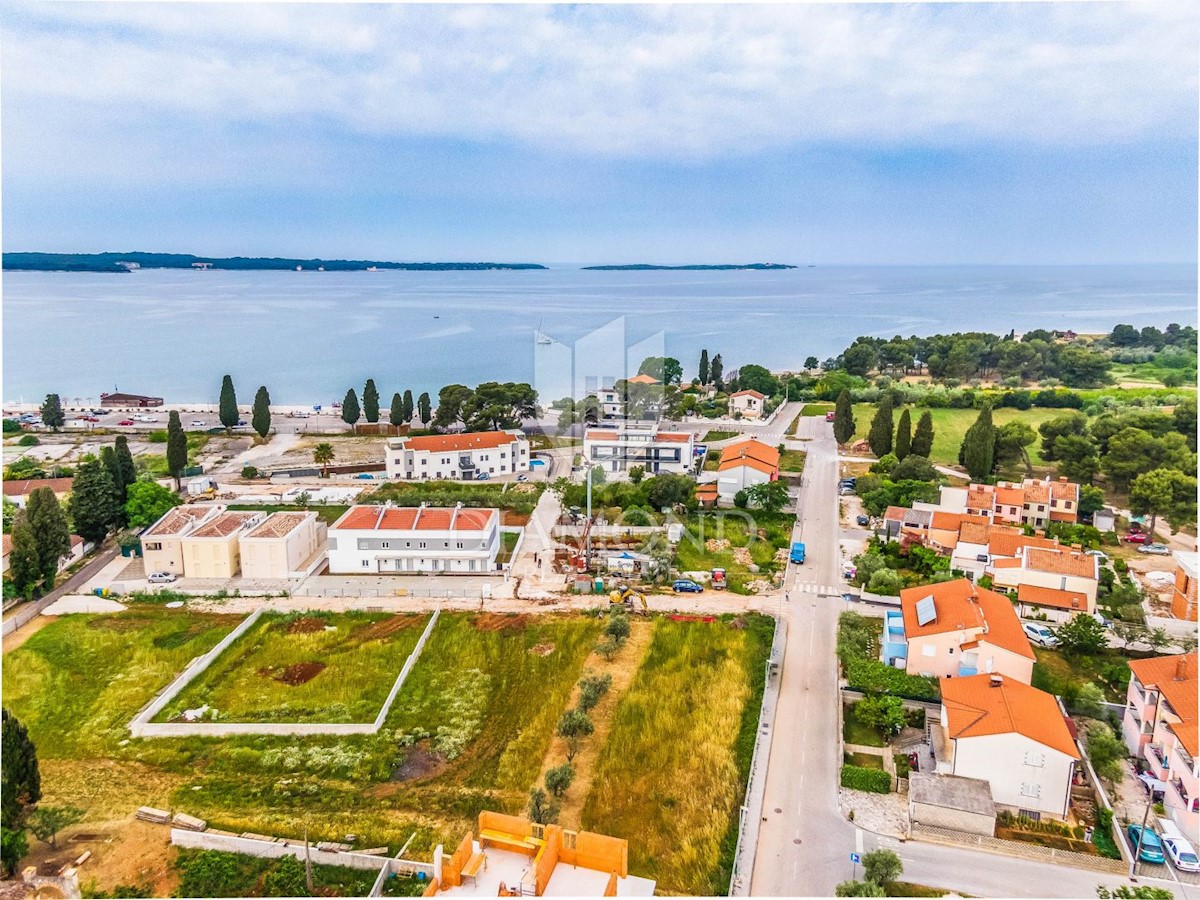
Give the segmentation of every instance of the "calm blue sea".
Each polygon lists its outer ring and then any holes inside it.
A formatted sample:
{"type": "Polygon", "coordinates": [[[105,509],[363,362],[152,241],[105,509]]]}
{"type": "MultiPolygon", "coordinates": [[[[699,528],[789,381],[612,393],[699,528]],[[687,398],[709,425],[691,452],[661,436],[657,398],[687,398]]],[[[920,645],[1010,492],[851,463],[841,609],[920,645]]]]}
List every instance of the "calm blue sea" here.
{"type": "Polygon", "coordinates": [[[112,388],[164,396],[172,402],[216,402],[221,375],[231,373],[245,402],[265,383],[275,403],[327,403],[374,376],[386,404],[394,390],[435,391],[445,383],[535,379],[536,359],[560,355],[619,319],[631,358],[661,340],[692,377],[701,348],[723,355],[727,369],[750,361],[778,369],[800,367],[807,356],[833,356],[860,334],[891,336],[967,330],[1002,332],[1037,328],[1106,331],[1122,321],[1139,326],[1197,322],[1197,283],[1194,265],[1082,267],[820,267],[768,272],[587,272],[569,268],[522,272],[217,272],[146,270],[127,275],[13,272],[3,274],[3,398],[9,402],[57,392],[66,397],[94,398],[112,388]],[[539,327],[558,343],[537,346],[532,335],[539,327]]]}

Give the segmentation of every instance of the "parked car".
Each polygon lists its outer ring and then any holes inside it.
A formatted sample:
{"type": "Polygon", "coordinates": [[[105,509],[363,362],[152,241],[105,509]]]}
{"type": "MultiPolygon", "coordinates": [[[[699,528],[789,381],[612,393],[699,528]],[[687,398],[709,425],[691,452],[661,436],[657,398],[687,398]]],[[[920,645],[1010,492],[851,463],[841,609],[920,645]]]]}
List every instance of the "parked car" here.
{"type": "Polygon", "coordinates": [[[135,423],[130,419],[126,419],[118,422],[118,426],[131,426],[135,423]]]}
{"type": "Polygon", "coordinates": [[[1161,801],[1165,795],[1166,787],[1166,783],[1156,778],[1150,772],[1143,772],[1137,775],[1137,779],[1152,801],[1161,801]]]}
{"type": "Polygon", "coordinates": [[[870,523],[870,517],[864,514],[861,514],[856,517],[856,523],[860,526],[867,527],[870,523]]]}
{"type": "Polygon", "coordinates": [[[1130,532],[1123,538],[1124,542],[1142,544],[1149,542],[1149,537],[1145,533],[1137,532],[1130,532]]]}
{"type": "Polygon", "coordinates": [[[204,427],[206,424],[206,422],[202,420],[192,420],[190,423],[190,427],[204,427]]]}
{"type": "Polygon", "coordinates": [[[1181,871],[1190,872],[1200,872],[1200,857],[1193,846],[1184,836],[1173,821],[1165,819],[1160,821],[1160,829],[1163,845],[1174,866],[1181,871]]]}
{"type": "Polygon", "coordinates": [[[107,409],[101,408],[96,408],[91,411],[97,415],[108,415],[111,411],[107,409]]]}
{"type": "Polygon", "coordinates": [[[852,488],[855,488],[857,484],[857,478],[854,476],[847,476],[839,480],[839,486],[848,486],[852,488]]]}
{"type": "Polygon", "coordinates": [[[1159,543],[1148,543],[1138,547],[1138,552],[1153,555],[1168,555],[1171,551],[1166,545],[1159,543]]]}
{"type": "Polygon", "coordinates": [[[177,577],[174,573],[166,572],[154,572],[147,575],[147,580],[151,583],[170,583],[175,581],[177,577]]]}
{"type": "Polygon", "coordinates": [[[1143,829],[1141,825],[1135,824],[1130,824],[1127,829],[1127,834],[1130,840],[1131,848],[1136,850],[1140,841],[1140,848],[1139,859],[1144,862],[1157,863],[1164,863],[1165,859],[1162,842],[1154,829],[1150,828],[1143,829]]]}
{"type": "Polygon", "coordinates": [[[825,412],[825,422],[835,422],[835,412],[831,411],[825,412]]]}
{"type": "Polygon", "coordinates": [[[528,482],[528,475],[522,474],[515,479],[519,482],[528,482]]]}
{"type": "Polygon", "coordinates": [[[693,581],[684,579],[680,579],[673,582],[673,590],[677,593],[685,592],[692,593],[698,593],[703,592],[703,587],[699,584],[693,581]]]}
{"type": "Polygon", "coordinates": [[[93,415],[86,415],[79,417],[84,421],[91,423],[97,423],[100,421],[99,418],[93,415]]]}
{"type": "Polygon", "coordinates": [[[1102,551],[1097,549],[1085,551],[1087,555],[1090,555],[1095,557],[1103,564],[1111,561],[1107,554],[1102,551]]]}
{"type": "Polygon", "coordinates": [[[475,479],[481,481],[490,479],[489,473],[480,471],[476,474],[475,479]]]}
{"type": "Polygon", "coordinates": [[[1044,625],[1037,623],[1023,623],[1023,630],[1026,636],[1031,642],[1047,648],[1052,648],[1058,645],[1059,641],[1051,629],[1044,625]]]}

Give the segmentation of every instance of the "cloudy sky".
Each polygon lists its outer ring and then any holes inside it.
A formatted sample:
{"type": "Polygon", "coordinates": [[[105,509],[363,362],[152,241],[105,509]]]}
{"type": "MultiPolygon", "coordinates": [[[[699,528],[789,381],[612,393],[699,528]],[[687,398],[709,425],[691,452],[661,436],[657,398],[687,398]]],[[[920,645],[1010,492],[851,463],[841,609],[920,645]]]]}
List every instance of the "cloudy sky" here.
{"type": "Polygon", "coordinates": [[[1196,260],[1197,129],[1200,16],[1193,2],[738,6],[459,6],[7,2],[0,23],[4,250],[153,250],[224,254],[561,262],[814,261],[824,263],[1186,262],[1196,260]]]}

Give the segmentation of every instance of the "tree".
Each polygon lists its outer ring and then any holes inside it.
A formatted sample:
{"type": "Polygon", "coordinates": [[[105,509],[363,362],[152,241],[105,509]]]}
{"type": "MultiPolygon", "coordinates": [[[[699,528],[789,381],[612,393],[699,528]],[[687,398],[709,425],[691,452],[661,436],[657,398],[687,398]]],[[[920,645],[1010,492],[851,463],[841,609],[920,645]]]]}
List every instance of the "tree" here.
{"type": "Polygon", "coordinates": [[[392,399],[389,410],[389,423],[394,426],[398,427],[403,425],[407,422],[404,417],[404,403],[400,392],[395,392],[392,399]]]}
{"type": "Polygon", "coordinates": [[[717,353],[713,358],[710,365],[710,382],[719,392],[723,387],[723,362],[721,354],[717,353]]]}
{"type": "Polygon", "coordinates": [[[114,448],[114,453],[116,457],[118,474],[113,477],[119,487],[120,497],[122,502],[126,499],[128,487],[137,481],[137,469],[130,450],[126,436],[120,435],[115,439],[114,448]]]}
{"type": "Polygon", "coordinates": [[[130,486],[124,510],[130,528],[145,528],[157,521],[171,509],[183,503],[178,494],[153,481],[142,481],[130,486]]]}
{"type": "Polygon", "coordinates": [[[629,480],[635,485],[640,485],[645,475],[645,470],[644,466],[638,465],[633,465],[628,471],[629,480]]]}
{"type": "Polygon", "coordinates": [[[890,394],[885,394],[878,403],[874,417],[868,433],[868,442],[873,453],[877,456],[882,456],[891,452],[894,432],[893,411],[892,400],[890,394]]]}
{"type": "Polygon", "coordinates": [[[1130,325],[1126,324],[1118,324],[1112,330],[1109,336],[1109,343],[1118,347],[1130,347],[1137,346],[1140,342],[1140,335],[1137,329],[1130,325]]]}
{"type": "Polygon", "coordinates": [[[104,540],[121,514],[111,476],[98,459],[90,459],[81,464],[75,477],[69,502],[71,516],[76,532],[86,540],[99,544],[104,540]]]}
{"type": "Polygon", "coordinates": [[[1038,429],[1041,439],[1041,457],[1047,461],[1054,461],[1059,458],[1056,451],[1056,443],[1059,437],[1068,435],[1079,436],[1087,440],[1087,430],[1088,420],[1086,415],[1074,410],[1043,422],[1038,429]]]}
{"type": "Polygon", "coordinates": [[[869,881],[850,880],[836,884],[834,893],[834,897],[883,897],[887,896],[884,888],[869,881]]]}
{"type": "Polygon", "coordinates": [[[985,405],[981,410],[977,420],[966,432],[960,450],[960,460],[973,480],[984,480],[992,474],[996,439],[996,430],[992,422],[992,411],[990,405],[985,405]]]}
{"type": "Polygon", "coordinates": [[[645,482],[644,489],[647,502],[654,509],[658,510],[688,503],[694,496],[695,484],[689,476],[680,473],[658,475],[645,482]]]}
{"type": "Polygon", "coordinates": [[[451,384],[443,387],[439,393],[439,397],[436,412],[432,421],[433,428],[445,429],[453,425],[461,419],[463,406],[472,395],[471,389],[461,384],[451,384]]]}
{"type": "Polygon", "coordinates": [[[698,377],[701,385],[706,385],[709,383],[710,371],[709,357],[707,349],[702,349],[698,369],[698,377]]]}
{"type": "Polygon", "coordinates": [[[1096,684],[1089,682],[1080,686],[1073,707],[1073,712],[1078,715],[1100,720],[1104,714],[1104,705],[1105,697],[1102,689],[1096,684]]]}
{"type": "Polygon", "coordinates": [[[419,416],[423,426],[428,427],[431,421],[432,416],[431,409],[431,400],[428,392],[424,392],[419,395],[418,406],[419,416]]]}
{"type": "Polygon", "coordinates": [[[540,788],[533,788],[530,793],[529,816],[531,821],[543,825],[552,824],[557,820],[559,813],[559,804],[548,799],[545,791],[540,788]]]}
{"type": "Polygon", "coordinates": [[[219,419],[222,425],[226,428],[227,432],[239,423],[239,414],[237,401],[233,383],[230,375],[226,374],[223,378],[219,398],[219,419]]]}
{"type": "Polygon", "coordinates": [[[12,829],[0,825],[0,861],[7,876],[14,876],[20,861],[28,852],[28,843],[24,829],[12,829]]]}
{"type": "Polygon", "coordinates": [[[1073,655],[1091,655],[1103,649],[1107,643],[1107,631],[1103,625],[1091,615],[1076,615],[1068,622],[1058,628],[1056,632],[1062,652],[1073,655]]]}
{"type": "Polygon", "coordinates": [[[612,680],[611,675],[606,674],[602,675],[588,675],[579,681],[580,695],[578,704],[579,708],[587,712],[596,706],[603,695],[610,689],[612,680]]]}
{"type": "Polygon", "coordinates": [[[313,458],[315,463],[322,466],[321,478],[328,478],[328,469],[329,463],[333,461],[335,457],[335,452],[333,446],[327,442],[321,442],[314,447],[313,452],[313,458]]]}
{"type": "Polygon", "coordinates": [[[367,422],[373,424],[378,422],[380,413],[379,402],[379,393],[373,379],[369,378],[366,382],[362,396],[363,406],[363,413],[367,422]]]}
{"type": "Polygon", "coordinates": [[[860,337],[848,348],[843,353],[841,358],[843,370],[852,375],[865,376],[878,365],[878,352],[873,341],[869,338],[860,337]]]}
{"type": "Polygon", "coordinates": [[[270,399],[268,390],[265,386],[261,386],[256,393],[253,405],[251,423],[253,429],[261,438],[265,439],[270,431],[271,424],[270,399]]]}
{"type": "Polygon", "coordinates": [[[53,491],[48,486],[31,491],[26,508],[25,519],[33,535],[36,546],[40,575],[44,590],[53,589],[61,559],[70,553],[70,530],[65,513],[53,491]]]}
{"type": "Polygon", "coordinates": [[[556,731],[557,735],[565,740],[567,744],[567,758],[568,762],[572,761],[579,749],[583,739],[594,732],[594,725],[588,715],[580,709],[576,708],[564,712],[558,721],[556,731]]]}
{"type": "Polygon", "coordinates": [[[5,708],[0,713],[0,824],[8,829],[17,830],[23,827],[27,811],[41,800],[40,774],[36,747],[23,724],[5,708]]]}
{"type": "Polygon", "coordinates": [[[49,844],[52,849],[56,848],[56,837],[58,832],[80,821],[84,811],[74,806],[40,806],[29,816],[29,826],[34,835],[44,842],[49,844]]]}
{"type": "Polygon", "coordinates": [[[855,708],[855,716],[861,722],[875,729],[885,736],[897,735],[906,723],[903,701],[896,696],[869,696],[860,701],[855,708]]]}
{"type": "Polygon", "coordinates": [[[899,855],[895,851],[884,849],[878,849],[867,853],[862,858],[863,869],[866,880],[882,887],[898,880],[903,871],[903,864],[899,855]]]}
{"type": "Polygon", "coordinates": [[[403,395],[403,420],[402,424],[409,424],[414,416],[415,409],[412,391],[406,388],[403,395]]]}
{"type": "Polygon", "coordinates": [[[789,500],[787,485],[782,481],[776,480],[755,484],[747,489],[747,500],[750,505],[767,513],[772,514],[780,512],[789,500]]]}
{"type": "Polygon", "coordinates": [[[1196,455],[1187,449],[1185,436],[1172,432],[1161,437],[1155,437],[1145,430],[1134,427],[1127,427],[1113,435],[1108,442],[1108,450],[1101,458],[1101,470],[1112,480],[1114,487],[1120,490],[1128,489],[1138,475],[1160,468],[1172,468],[1187,473],[1196,471],[1196,455]]]}
{"type": "Polygon", "coordinates": [[[47,394],[40,408],[40,413],[43,424],[56,432],[65,425],[65,417],[60,398],[58,394],[47,394]]]}
{"type": "Polygon", "coordinates": [[[1089,485],[1100,469],[1100,459],[1096,443],[1089,436],[1077,434],[1066,434],[1055,438],[1053,445],[1053,454],[1058,461],[1057,469],[1059,474],[1083,485],[1089,485]]]}
{"type": "Polygon", "coordinates": [[[560,797],[565,793],[574,779],[575,771],[572,764],[568,762],[547,771],[545,778],[545,786],[553,796],[560,797]]]}
{"type": "Polygon", "coordinates": [[[996,429],[994,452],[996,466],[1022,464],[1028,476],[1032,477],[1033,473],[1032,464],[1027,448],[1037,440],[1037,433],[1025,422],[1014,420],[1003,425],[996,429]]]}
{"type": "Polygon", "coordinates": [[[31,598],[42,575],[42,567],[36,538],[24,515],[20,514],[15,521],[11,534],[11,546],[9,556],[9,569],[8,574],[17,593],[31,598]]]}
{"type": "Polygon", "coordinates": [[[810,371],[819,367],[819,360],[814,356],[808,356],[804,363],[804,368],[810,371]]]}
{"type": "Polygon", "coordinates": [[[1134,479],[1130,488],[1130,503],[1132,512],[1139,515],[1150,514],[1149,534],[1154,535],[1158,515],[1164,516],[1174,532],[1196,520],[1197,479],[1176,469],[1160,468],[1141,474],[1134,479]]]}
{"type": "Polygon", "coordinates": [[[755,390],[767,396],[772,396],[780,391],[779,380],[767,369],[761,365],[749,364],[741,367],[738,372],[738,386],[740,390],[755,390]]]}
{"type": "Polygon", "coordinates": [[[1105,497],[1104,492],[1100,489],[1090,485],[1085,484],[1080,487],[1080,497],[1078,506],[1079,514],[1094,513],[1104,508],[1105,504],[1105,497]]]}
{"type": "Polygon", "coordinates": [[[1175,425],[1175,431],[1184,436],[1188,447],[1193,452],[1197,452],[1197,401],[1195,395],[1189,395],[1176,406],[1173,413],[1175,425]]]}
{"type": "Polygon", "coordinates": [[[269,897],[300,897],[309,895],[308,891],[305,866],[297,857],[287,854],[280,857],[274,865],[263,877],[263,895],[269,897]]]}
{"type": "Polygon", "coordinates": [[[843,389],[837,398],[835,406],[835,413],[833,426],[835,439],[838,444],[843,445],[847,443],[853,438],[856,428],[849,389],[843,389]]]}
{"type": "Polygon", "coordinates": [[[666,385],[673,384],[681,384],[683,369],[681,363],[676,359],[669,357],[646,357],[639,366],[638,374],[644,374],[649,375],[666,385]]]}
{"type": "Polygon", "coordinates": [[[113,447],[104,446],[100,450],[99,459],[108,473],[113,484],[114,496],[117,513],[113,523],[114,527],[119,527],[124,523],[123,510],[125,487],[120,480],[123,475],[113,447]]]}
{"type": "Polygon", "coordinates": [[[460,404],[458,413],[468,430],[496,430],[518,428],[524,419],[536,417],[539,413],[536,391],[527,383],[511,383],[487,382],[479,385],[472,391],[468,390],[466,394],[456,396],[451,402],[460,404]]]}
{"type": "Polygon", "coordinates": [[[908,408],[904,408],[900,415],[897,427],[893,451],[898,460],[903,460],[911,451],[911,445],[912,437],[910,412],[908,408]]]}
{"type": "Polygon", "coordinates": [[[1122,741],[1115,736],[1107,723],[1097,722],[1091,724],[1086,730],[1086,746],[1088,757],[1097,773],[1112,782],[1119,782],[1124,774],[1124,761],[1127,755],[1126,749],[1122,741]]]}
{"type": "Polygon", "coordinates": [[[20,508],[6,497],[0,498],[2,503],[3,515],[2,529],[4,533],[9,533],[17,516],[20,508]]]}
{"type": "Polygon", "coordinates": [[[903,481],[935,481],[938,477],[938,472],[927,458],[910,453],[903,461],[897,463],[890,471],[889,476],[892,481],[897,483],[903,481]]]}
{"type": "Polygon", "coordinates": [[[175,480],[176,491],[180,490],[182,472],[187,467],[188,455],[188,446],[186,434],[183,430],[178,411],[171,410],[168,417],[166,459],[168,472],[175,480]]]}
{"type": "Polygon", "coordinates": [[[358,398],[353,388],[347,390],[342,404],[341,417],[343,421],[354,427],[361,417],[361,413],[358,398]]]}

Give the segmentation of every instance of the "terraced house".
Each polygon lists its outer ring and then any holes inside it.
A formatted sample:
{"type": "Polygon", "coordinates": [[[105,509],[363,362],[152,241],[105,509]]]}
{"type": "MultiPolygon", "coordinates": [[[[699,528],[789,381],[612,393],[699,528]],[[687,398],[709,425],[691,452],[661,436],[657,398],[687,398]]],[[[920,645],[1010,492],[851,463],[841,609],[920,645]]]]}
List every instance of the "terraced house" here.
{"type": "Polygon", "coordinates": [[[399,508],[386,504],[353,506],[328,529],[329,574],[431,573],[446,574],[482,574],[494,571],[500,547],[499,510],[495,509],[429,507],[425,506],[399,508]]]}
{"type": "Polygon", "coordinates": [[[1099,558],[1076,549],[1067,547],[1022,546],[1014,558],[993,558],[985,572],[992,577],[994,586],[1007,591],[1015,591],[1024,613],[1039,612],[1052,621],[1063,622],[1080,613],[1091,614],[1095,613],[1099,574],[1099,558]]]}
{"type": "Polygon", "coordinates": [[[491,476],[525,472],[529,471],[530,455],[528,440],[520,430],[389,438],[385,450],[386,471],[388,478],[404,480],[474,480],[481,472],[491,476]]]}

